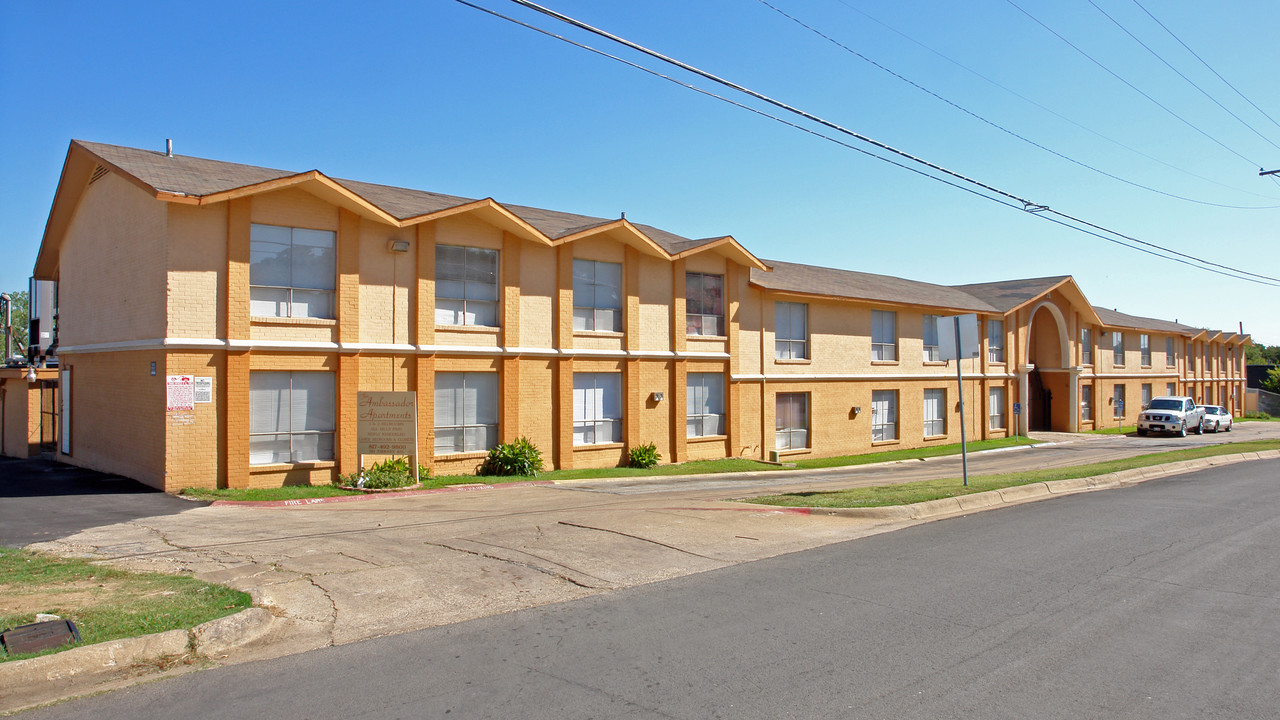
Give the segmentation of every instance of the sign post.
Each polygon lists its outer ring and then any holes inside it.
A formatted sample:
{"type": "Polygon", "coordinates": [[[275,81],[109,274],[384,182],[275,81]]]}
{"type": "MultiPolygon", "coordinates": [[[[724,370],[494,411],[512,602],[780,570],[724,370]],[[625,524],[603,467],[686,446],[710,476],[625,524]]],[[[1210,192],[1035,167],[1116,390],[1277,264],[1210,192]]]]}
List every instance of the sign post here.
{"type": "Polygon", "coordinates": [[[968,487],[967,443],[964,399],[961,364],[962,359],[976,358],[979,354],[978,325],[976,313],[938,319],[938,332],[940,360],[956,360],[956,368],[962,449],[963,483],[968,487]]]}

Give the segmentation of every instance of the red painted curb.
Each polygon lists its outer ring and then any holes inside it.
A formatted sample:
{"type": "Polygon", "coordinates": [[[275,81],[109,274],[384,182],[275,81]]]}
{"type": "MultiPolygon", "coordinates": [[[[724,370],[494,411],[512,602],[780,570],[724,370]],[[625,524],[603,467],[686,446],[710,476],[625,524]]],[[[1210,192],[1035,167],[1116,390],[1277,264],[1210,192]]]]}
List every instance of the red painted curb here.
{"type": "Polygon", "coordinates": [[[218,500],[211,502],[209,506],[256,508],[299,507],[330,503],[363,501],[389,498],[460,492],[467,492],[526,486],[547,486],[556,484],[551,481],[539,481],[535,480],[509,483],[451,486],[436,488],[388,493],[368,494],[268,501],[246,501],[218,500]]]}

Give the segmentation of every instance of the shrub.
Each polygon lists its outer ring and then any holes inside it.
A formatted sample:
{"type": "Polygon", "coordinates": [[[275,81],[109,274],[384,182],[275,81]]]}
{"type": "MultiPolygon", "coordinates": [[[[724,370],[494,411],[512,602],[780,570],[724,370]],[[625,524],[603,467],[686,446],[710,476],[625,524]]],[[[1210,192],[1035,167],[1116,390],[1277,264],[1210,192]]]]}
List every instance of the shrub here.
{"type": "Polygon", "coordinates": [[[477,469],[476,474],[483,476],[536,476],[543,468],[541,453],[527,437],[522,436],[510,443],[500,444],[491,449],[483,462],[477,469]]]}
{"type": "Polygon", "coordinates": [[[410,472],[409,458],[391,458],[359,472],[338,476],[332,483],[339,486],[369,489],[386,489],[412,486],[429,478],[430,470],[424,466],[419,466],[416,478],[410,472]]]}
{"type": "Polygon", "coordinates": [[[646,469],[654,467],[660,461],[662,456],[657,450],[655,443],[652,442],[629,449],[629,467],[646,469]]]}

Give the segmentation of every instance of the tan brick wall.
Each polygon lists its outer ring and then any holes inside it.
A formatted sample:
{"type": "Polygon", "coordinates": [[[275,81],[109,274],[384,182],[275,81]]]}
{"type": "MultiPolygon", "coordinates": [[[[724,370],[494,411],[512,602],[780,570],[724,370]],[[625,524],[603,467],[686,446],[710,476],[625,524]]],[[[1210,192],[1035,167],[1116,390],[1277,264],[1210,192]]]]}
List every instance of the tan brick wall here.
{"type": "Polygon", "coordinates": [[[88,187],[66,234],[59,261],[59,334],[62,347],[165,337],[166,328],[167,213],[165,204],[155,201],[134,185],[111,172],[88,187]]]}
{"type": "Polygon", "coordinates": [[[65,463],[130,477],[158,489],[165,489],[166,415],[166,361],[162,352],[113,352],[86,354],[68,354],[61,357],[62,367],[71,369],[71,456],[59,455],[59,460],[65,463]],[[150,375],[150,362],[156,362],[156,375],[150,375]]]}
{"type": "Polygon", "coordinates": [[[194,411],[165,411],[165,478],[164,489],[168,492],[176,492],[188,487],[205,488],[217,488],[226,486],[226,466],[223,388],[226,382],[225,353],[170,353],[165,356],[166,375],[188,375],[213,378],[213,403],[195,403],[194,411]]]}
{"type": "Polygon", "coordinates": [[[41,437],[40,426],[41,422],[40,411],[41,394],[38,384],[29,384],[22,375],[22,370],[9,371],[14,377],[0,378],[0,400],[3,404],[3,432],[1,453],[9,457],[25,458],[38,454],[41,437]]]}
{"type": "Polygon", "coordinates": [[[226,292],[228,253],[228,211],[224,204],[202,207],[168,203],[168,282],[167,337],[208,339],[227,337],[227,301],[226,292]]]}
{"type": "Polygon", "coordinates": [[[359,221],[358,289],[359,293],[359,341],[366,343],[410,343],[410,330],[414,325],[412,293],[416,285],[417,251],[416,232],[414,228],[397,229],[383,224],[365,219],[359,221]],[[410,253],[391,253],[386,246],[392,240],[404,240],[410,243],[410,253]]]}

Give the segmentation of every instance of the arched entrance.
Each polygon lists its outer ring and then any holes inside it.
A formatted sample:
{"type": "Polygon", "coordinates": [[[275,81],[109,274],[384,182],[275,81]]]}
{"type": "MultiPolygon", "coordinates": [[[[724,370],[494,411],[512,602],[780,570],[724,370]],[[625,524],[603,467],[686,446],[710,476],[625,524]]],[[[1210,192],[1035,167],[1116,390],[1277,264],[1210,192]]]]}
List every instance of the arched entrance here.
{"type": "Polygon", "coordinates": [[[1059,309],[1049,302],[1042,302],[1033,310],[1027,338],[1027,358],[1031,369],[1027,378],[1024,412],[1028,429],[1065,432],[1073,429],[1072,374],[1069,368],[1070,353],[1065,322],[1059,309]]]}

